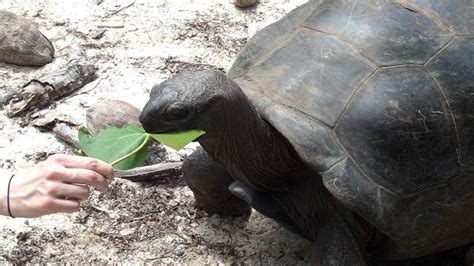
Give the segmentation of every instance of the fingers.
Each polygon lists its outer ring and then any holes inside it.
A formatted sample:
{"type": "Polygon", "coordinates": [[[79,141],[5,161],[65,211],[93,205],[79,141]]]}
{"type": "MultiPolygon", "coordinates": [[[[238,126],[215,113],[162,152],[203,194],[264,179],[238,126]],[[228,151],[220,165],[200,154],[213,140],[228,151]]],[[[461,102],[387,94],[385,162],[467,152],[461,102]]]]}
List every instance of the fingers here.
{"type": "Polygon", "coordinates": [[[47,160],[48,162],[52,162],[60,164],[67,168],[81,168],[90,170],[94,171],[98,173],[109,180],[113,178],[114,173],[113,171],[113,167],[106,163],[100,160],[88,157],[75,156],[71,155],[58,154],[50,156],[47,160]]]}
{"type": "Polygon", "coordinates": [[[68,198],[81,201],[81,202],[85,200],[90,196],[91,192],[89,188],[89,187],[83,185],[63,184],[57,184],[54,191],[54,196],[61,199],[68,198]]]}
{"type": "Polygon", "coordinates": [[[78,200],[68,199],[53,199],[51,203],[50,209],[54,210],[55,211],[51,213],[62,212],[67,212],[69,213],[79,211],[80,207],[80,203],[78,200]]]}
{"type": "Polygon", "coordinates": [[[21,217],[37,217],[42,215],[60,212],[71,212],[78,211],[80,207],[80,203],[88,198],[91,194],[90,187],[93,187],[101,191],[106,191],[109,183],[113,176],[113,168],[105,162],[96,159],[84,157],[65,155],[53,155],[43,162],[33,167],[26,170],[20,175],[25,178],[15,178],[11,184],[9,193],[10,205],[13,209],[14,215],[21,217]]]}
{"type": "Polygon", "coordinates": [[[103,192],[107,190],[109,184],[108,179],[94,171],[87,169],[67,169],[64,176],[63,181],[64,183],[77,184],[81,184],[91,186],[103,192]]]}

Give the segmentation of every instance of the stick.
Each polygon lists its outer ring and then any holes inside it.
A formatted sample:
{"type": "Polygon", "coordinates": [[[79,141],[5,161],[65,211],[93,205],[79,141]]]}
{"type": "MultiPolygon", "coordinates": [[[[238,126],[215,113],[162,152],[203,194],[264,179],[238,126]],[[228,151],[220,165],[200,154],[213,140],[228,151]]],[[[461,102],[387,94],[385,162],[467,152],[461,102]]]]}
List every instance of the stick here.
{"type": "Polygon", "coordinates": [[[152,165],[140,167],[128,170],[115,170],[115,176],[119,178],[126,179],[135,182],[155,181],[165,179],[171,177],[176,177],[182,175],[182,162],[171,162],[167,163],[163,163],[152,165]]]}
{"type": "Polygon", "coordinates": [[[50,73],[40,78],[31,80],[23,86],[23,89],[13,95],[7,107],[7,116],[10,117],[24,115],[33,111],[41,109],[47,106],[52,102],[70,94],[75,91],[81,88],[86,84],[93,80],[95,72],[94,66],[87,62],[85,51],[77,44],[71,46],[71,56],[66,69],[56,72],[50,73]]]}
{"type": "Polygon", "coordinates": [[[135,0],[133,1],[127,5],[124,6],[104,16],[103,18],[107,18],[119,13],[120,12],[126,9],[127,8],[128,8],[135,4],[135,0]]]}
{"type": "Polygon", "coordinates": [[[67,144],[77,148],[81,147],[80,146],[80,145],[78,137],[78,130],[71,127],[64,123],[56,123],[54,127],[53,126],[52,131],[56,136],[56,137],[63,141],[67,144]]]}

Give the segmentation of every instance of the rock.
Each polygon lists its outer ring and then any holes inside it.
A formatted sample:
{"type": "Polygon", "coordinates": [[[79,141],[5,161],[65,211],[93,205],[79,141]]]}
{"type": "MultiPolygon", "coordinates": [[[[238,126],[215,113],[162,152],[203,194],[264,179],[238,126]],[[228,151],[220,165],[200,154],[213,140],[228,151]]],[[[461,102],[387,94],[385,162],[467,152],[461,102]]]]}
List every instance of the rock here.
{"type": "Polygon", "coordinates": [[[39,30],[33,23],[25,19],[10,12],[4,11],[0,11],[0,62],[24,66],[42,66],[54,60],[54,48],[52,44],[39,30]]]}
{"type": "Polygon", "coordinates": [[[128,229],[124,229],[119,232],[120,235],[123,236],[127,236],[132,234],[135,233],[136,229],[134,228],[126,228],[128,229]]]}
{"type": "Polygon", "coordinates": [[[117,100],[100,100],[93,106],[87,109],[86,114],[86,123],[87,127],[93,135],[96,135],[99,131],[103,129],[108,125],[112,125],[116,127],[121,127],[127,124],[141,125],[138,120],[140,112],[138,108],[126,102],[117,100]]]}
{"type": "Polygon", "coordinates": [[[257,0],[234,0],[234,5],[236,5],[236,6],[244,8],[252,6],[257,3],[257,0]]]}

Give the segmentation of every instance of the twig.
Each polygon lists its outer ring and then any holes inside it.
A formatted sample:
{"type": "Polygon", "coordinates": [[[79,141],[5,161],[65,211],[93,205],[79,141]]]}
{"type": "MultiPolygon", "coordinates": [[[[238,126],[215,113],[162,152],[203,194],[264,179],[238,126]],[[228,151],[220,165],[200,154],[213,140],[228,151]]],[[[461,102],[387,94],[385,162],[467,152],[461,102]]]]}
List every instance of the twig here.
{"type": "Polygon", "coordinates": [[[123,28],[126,26],[122,23],[124,22],[108,22],[110,23],[99,24],[98,23],[97,28],[123,28]]]}
{"type": "Polygon", "coordinates": [[[103,18],[107,18],[119,13],[120,12],[130,7],[135,4],[136,1],[135,0],[133,1],[129,4],[118,9],[104,16],[103,18]]]}
{"type": "Polygon", "coordinates": [[[134,168],[129,170],[115,170],[115,176],[119,178],[125,179],[136,182],[154,181],[166,179],[167,178],[180,176],[182,173],[182,162],[171,162],[167,163],[163,163],[152,165],[134,168]]]}
{"type": "Polygon", "coordinates": [[[89,92],[94,90],[100,85],[101,81],[100,79],[99,79],[94,86],[86,90],[80,90],[76,91],[69,95],[61,99],[59,102],[62,103],[76,96],[86,94],[89,92]]]}
{"type": "Polygon", "coordinates": [[[93,205],[89,205],[90,208],[98,212],[103,213],[110,217],[110,215],[109,211],[103,208],[98,207],[93,205]]]}
{"type": "Polygon", "coordinates": [[[56,123],[54,127],[52,128],[52,132],[61,140],[67,143],[68,144],[78,148],[80,147],[77,130],[71,127],[64,123],[56,123]]]}

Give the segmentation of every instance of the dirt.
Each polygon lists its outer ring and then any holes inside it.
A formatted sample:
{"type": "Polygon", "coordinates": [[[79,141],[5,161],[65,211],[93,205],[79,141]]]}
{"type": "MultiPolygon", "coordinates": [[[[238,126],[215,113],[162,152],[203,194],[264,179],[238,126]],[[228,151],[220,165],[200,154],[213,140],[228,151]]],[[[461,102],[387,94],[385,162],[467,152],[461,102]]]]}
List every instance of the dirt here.
{"type": "MultiPolygon", "coordinates": [[[[43,1],[25,0],[0,0],[0,9],[6,9],[31,19],[53,43],[56,49],[56,61],[41,68],[19,67],[0,63],[0,92],[16,90],[31,79],[62,68],[67,64],[68,44],[79,41],[85,49],[90,60],[97,69],[96,79],[75,94],[34,115],[40,117],[56,114],[67,115],[84,124],[86,108],[103,98],[125,100],[140,108],[145,104],[152,86],[177,73],[213,67],[227,71],[239,51],[257,30],[274,21],[305,1],[301,0],[263,0],[254,8],[242,10],[236,8],[226,0],[175,0],[171,1],[159,0],[114,1],[110,0],[47,0],[43,1]]],[[[44,263],[49,262],[86,263],[118,262],[122,263],[197,264],[302,264],[310,247],[309,242],[288,232],[272,221],[254,212],[249,219],[211,216],[195,208],[192,194],[180,177],[153,183],[136,183],[115,179],[107,193],[94,192],[78,213],[53,215],[35,219],[22,219],[0,218],[0,263],[44,263]]],[[[59,141],[50,133],[28,126],[20,119],[9,119],[0,109],[0,168],[12,170],[28,167],[54,153],[74,153],[73,149],[59,141]]],[[[194,149],[195,145],[178,154],[168,150],[165,160],[180,160],[194,149]]]]}

